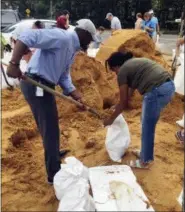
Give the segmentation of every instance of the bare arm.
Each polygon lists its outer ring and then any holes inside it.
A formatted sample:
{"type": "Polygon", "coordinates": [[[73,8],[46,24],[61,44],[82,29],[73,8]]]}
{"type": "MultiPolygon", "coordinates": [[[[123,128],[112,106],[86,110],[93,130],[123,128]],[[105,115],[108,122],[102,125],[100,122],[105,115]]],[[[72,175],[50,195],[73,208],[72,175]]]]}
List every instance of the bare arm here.
{"type": "Polygon", "coordinates": [[[15,45],[12,57],[12,61],[16,63],[17,64],[19,64],[22,57],[28,49],[28,48],[22,41],[18,40],[15,45]]]}
{"type": "Polygon", "coordinates": [[[145,29],[146,30],[150,32],[153,32],[154,30],[154,29],[146,26],[145,29]]]}
{"type": "Polygon", "coordinates": [[[120,102],[116,105],[115,110],[109,119],[110,120],[106,120],[104,123],[104,126],[107,126],[112,124],[117,117],[121,114],[123,110],[128,108],[128,103],[129,99],[128,92],[129,94],[128,90],[128,86],[126,83],[124,86],[123,84],[120,88],[120,102]]]}
{"type": "Polygon", "coordinates": [[[160,32],[160,27],[158,22],[157,26],[157,30],[156,28],[158,35],[160,32]]]}

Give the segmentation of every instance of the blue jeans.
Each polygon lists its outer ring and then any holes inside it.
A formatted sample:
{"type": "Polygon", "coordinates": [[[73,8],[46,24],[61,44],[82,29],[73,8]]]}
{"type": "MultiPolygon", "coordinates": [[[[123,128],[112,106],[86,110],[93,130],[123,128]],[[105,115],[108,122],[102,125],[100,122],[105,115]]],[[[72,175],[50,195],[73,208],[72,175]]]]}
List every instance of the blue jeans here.
{"type": "Polygon", "coordinates": [[[141,157],[141,161],[145,163],[146,163],[150,162],[154,160],[154,145],[155,133],[156,125],[159,119],[160,115],[160,114],[163,109],[171,100],[175,92],[175,87],[173,81],[168,81],[170,82],[165,82],[165,83],[158,87],[152,88],[154,89],[150,92],[146,93],[144,96],[142,110],[142,138],[141,157]]]}

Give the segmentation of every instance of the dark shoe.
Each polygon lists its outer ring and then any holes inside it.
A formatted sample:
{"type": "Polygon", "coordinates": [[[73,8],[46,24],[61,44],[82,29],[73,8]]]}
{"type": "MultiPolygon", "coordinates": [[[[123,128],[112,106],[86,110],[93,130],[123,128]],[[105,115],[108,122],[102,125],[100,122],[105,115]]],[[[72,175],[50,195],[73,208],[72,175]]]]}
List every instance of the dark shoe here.
{"type": "Polygon", "coordinates": [[[63,158],[66,154],[70,152],[70,150],[66,150],[68,149],[64,150],[61,150],[60,153],[60,157],[63,158]]]}

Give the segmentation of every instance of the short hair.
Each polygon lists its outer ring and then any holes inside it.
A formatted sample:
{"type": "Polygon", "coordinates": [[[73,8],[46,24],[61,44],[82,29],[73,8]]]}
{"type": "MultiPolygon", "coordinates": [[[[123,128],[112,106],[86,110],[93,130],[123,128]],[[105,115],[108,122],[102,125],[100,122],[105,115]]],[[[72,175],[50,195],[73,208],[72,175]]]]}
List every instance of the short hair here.
{"type": "Polygon", "coordinates": [[[146,16],[149,17],[151,16],[149,12],[145,12],[144,15],[145,18],[146,16]]]}
{"type": "Polygon", "coordinates": [[[44,23],[38,20],[34,22],[34,24],[38,29],[42,29],[46,27],[45,26],[44,23]]]}
{"type": "Polygon", "coordinates": [[[67,10],[63,10],[61,15],[66,15],[64,16],[69,15],[70,15],[70,12],[67,10]]]}
{"type": "Polygon", "coordinates": [[[136,15],[137,17],[142,18],[142,14],[141,13],[137,13],[136,15]]]}
{"type": "Polygon", "coordinates": [[[124,51],[126,52],[116,52],[112,53],[110,57],[107,59],[105,63],[106,69],[108,69],[108,65],[110,69],[111,69],[118,66],[120,67],[121,66],[128,60],[132,58],[133,58],[133,54],[130,52],[128,51],[124,51]]]}

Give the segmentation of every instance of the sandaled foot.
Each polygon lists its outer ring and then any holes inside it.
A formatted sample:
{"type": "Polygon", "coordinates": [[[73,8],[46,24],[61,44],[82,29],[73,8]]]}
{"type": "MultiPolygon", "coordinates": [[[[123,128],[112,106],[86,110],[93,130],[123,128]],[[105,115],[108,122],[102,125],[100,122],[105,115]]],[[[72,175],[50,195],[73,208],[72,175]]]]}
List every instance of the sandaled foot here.
{"type": "Polygon", "coordinates": [[[184,133],[181,132],[183,131],[180,131],[176,132],[176,138],[178,139],[179,143],[183,145],[184,143],[184,133]]]}
{"type": "Polygon", "coordinates": [[[135,160],[135,161],[132,160],[130,161],[126,164],[132,168],[145,169],[149,169],[149,165],[150,167],[151,163],[144,163],[139,160],[135,160]]]}
{"type": "Polygon", "coordinates": [[[133,153],[139,160],[140,158],[140,150],[138,149],[136,149],[132,151],[132,155],[133,153]]]}

